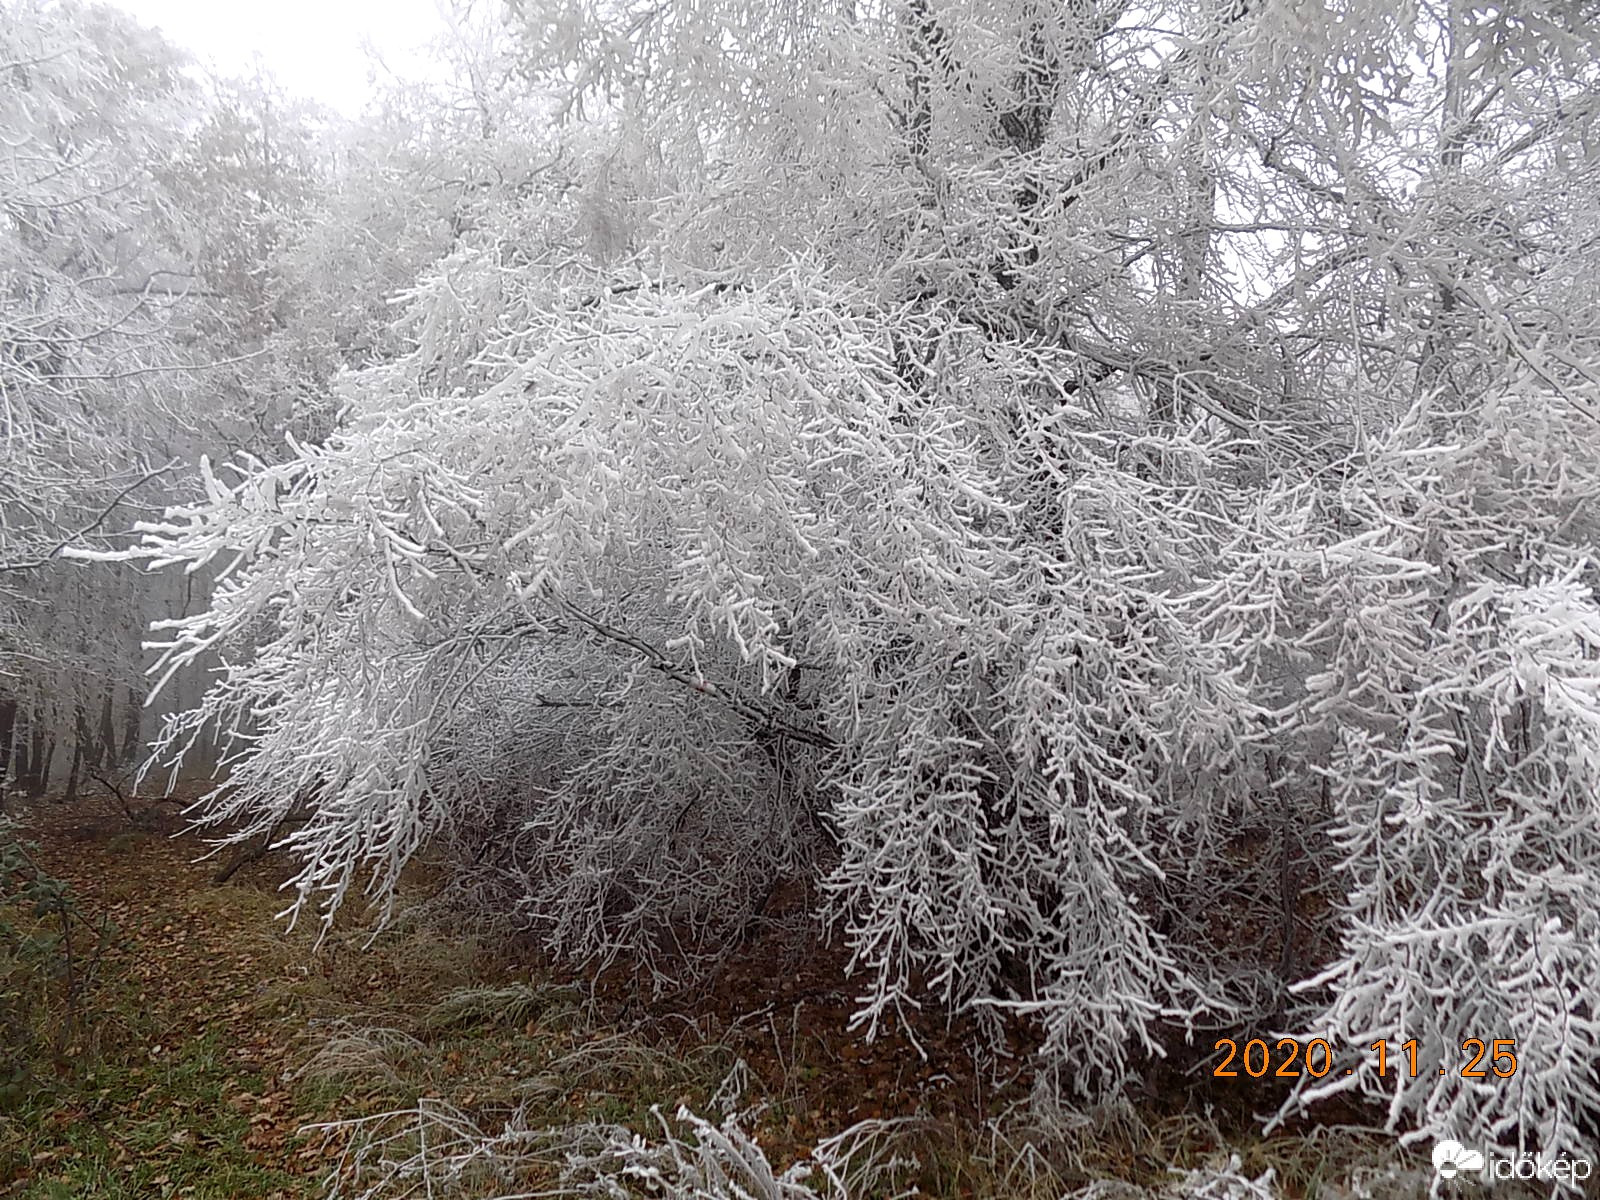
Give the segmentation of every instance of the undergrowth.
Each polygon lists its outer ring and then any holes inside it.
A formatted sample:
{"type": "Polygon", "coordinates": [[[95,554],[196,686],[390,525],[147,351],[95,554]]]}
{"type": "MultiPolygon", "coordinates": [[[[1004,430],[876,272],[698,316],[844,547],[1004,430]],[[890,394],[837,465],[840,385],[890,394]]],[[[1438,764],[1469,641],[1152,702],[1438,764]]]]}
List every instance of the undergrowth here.
{"type": "Polygon", "coordinates": [[[69,885],[43,869],[35,859],[33,844],[23,839],[18,824],[0,816],[0,1114],[21,1105],[38,1086],[41,1073],[61,1069],[75,1038],[81,1036],[86,1016],[82,999],[92,986],[110,930],[106,920],[95,921],[81,910],[69,885]]]}
{"type": "MultiPolygon", "coordinates": [[[[885,1078],[882,1043],[868,1047],[809,1008],[729,1020],[670,1018],[608,1003],[602,992],[517,964],[502,945],[457,933],[434,912],[407,910],[376,940],[355,919],[316,939],[272,925],[279,898],[259,880],[218,887],[169,840],[142,831],[85,851],[84,888],[113,861],[122,872],[92,894],[125,931],[110,935],[93,977],[78,977],[72,1033],[63,1036],[63,973],[32,975],[35,999],[59,998],[19,1009],[15,950],[11,951],[7,1019],[26,1031],[6,1047],[32,1046],[28,1082],[0,1116],[0,1195],[27,1200],[167,1199],[336,1200],[474,1200],[542,1195],[720,1200],[873,1200],[908,1195],[960,1200],[1400,1200],[1428,1189],[1389,1137],[1323,1129],[1255,1136],[1203,1102],[1048,1110],[1018,1087],[992,1089],[983,1076],[923,1084],[913,1074],[890,1101],[872,1080],[885,1078]]],[[[6,908],[12,947],[26,928],[32,955],[61,954],[59,904],[77,905],[78,930],[112,928],[65,884],[39,892],[43,916],[23,902],[14,867],[6,908]]],[[[28,857],[30,879],[51,875],[41,855],[28,857]]],[[[59,875],[78,871],[75,857],[51,862],[59,875]]]]}

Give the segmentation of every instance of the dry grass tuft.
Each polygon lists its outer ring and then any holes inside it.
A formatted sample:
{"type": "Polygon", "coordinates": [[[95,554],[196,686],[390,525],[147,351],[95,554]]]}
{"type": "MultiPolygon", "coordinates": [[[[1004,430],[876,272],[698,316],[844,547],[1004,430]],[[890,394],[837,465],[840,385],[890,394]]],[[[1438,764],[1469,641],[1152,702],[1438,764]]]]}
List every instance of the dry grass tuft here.
{"type": "Polygon", "coordinates": [[[582,1022],[584,1013],[581,994],[574,988],[528,983],[520,983],[499,987],[474,986],[454,988],[428,1010],[422,1019],[423,1027],[434,1031],[480,1029],[499,1027],[523,1027],[533,1023],[553,1029],[570,1029],[582,1022]]]}
{"type": "Polygon", "coordinates": [[[437,1074],[435,1057],[427,1045],[403,1030],[390,1027],[361,1027],[345,1018],[329,1021],[320,1038],[320,1046],[290,1074],[294,1080],[316,1083],[366,1084],[377,1081],[395,1087],[408,1087],[431,1080],[437,1074]]]}

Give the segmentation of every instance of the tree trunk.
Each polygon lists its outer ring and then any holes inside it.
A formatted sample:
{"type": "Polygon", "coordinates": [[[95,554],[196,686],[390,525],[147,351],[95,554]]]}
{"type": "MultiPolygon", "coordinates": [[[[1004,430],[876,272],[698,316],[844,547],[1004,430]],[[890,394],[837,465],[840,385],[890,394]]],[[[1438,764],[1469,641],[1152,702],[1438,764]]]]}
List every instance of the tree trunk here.
{"type": "Polygon", "coordinates": [[[31,742],[30,771],[26,794],[30,798],[36,798],[42,795],[46,789],[55,748],[55,739],[46,735],[42,714],[36,710],[31,721],[31,742]]]}
{"type": "Polygon", "coordinates": [[[121,753],[118,760],[119,764],[129,764],[142,747],[142,727],[145,696],[142,691],[130,686],[128,698],[128,706],[124,719],[121,753]]]}
{"type": "Polygon", "coordinates": [[[6,786],[12,758],[12,748],[18,705],[15,696],[8,694],[0,694],[0,816],[6,813],[6,786]]]}
{"type": "Polygon", "coordinates": [[[77,800],[80,775],[88,748],[88,729],[83,709],[80,705],[75,707],[74,716],[73,753],[64,795],[62,801],[69,802],[77,800]]]}
{"type": "Polygon", "coordinates": [[[103,695],[102,700],[99,728],[94,741],[92,764],[95,769],[113,770],[117,764],[117,750],[114,714],[114,687],[107,687],[103,695]]]}

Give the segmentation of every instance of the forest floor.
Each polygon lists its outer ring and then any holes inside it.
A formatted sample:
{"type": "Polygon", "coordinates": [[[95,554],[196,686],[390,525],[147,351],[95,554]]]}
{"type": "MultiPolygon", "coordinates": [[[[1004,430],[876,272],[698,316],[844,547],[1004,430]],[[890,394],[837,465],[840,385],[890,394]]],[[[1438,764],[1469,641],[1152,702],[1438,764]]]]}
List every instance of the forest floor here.
{"type": "MultiPolygon", "coordinates": [[[[164,808],[133,824],[110,800],[33,807],[24,831],[40,867],[68,883],[84,921],[74,948],[77,983],[70,1008],[58,997],[27,1087],[0,1110],[0,1196],[36,1200],[144,1200],[155,1197],[278,1200],[360,1194],[417,1149],[419,1110],[456,1137],[492,1136],[519,1107],[528,1127],[595,1120],[659,1133],[653,1105],[670,1117],[682,1103],[704,1114],[726,1107],[730,1080],[755,1111],[750,1129],[777,1168],[805,1158],[823,1137],[867,1120],[880,1156],[901,1159],[894,1185],[946,1197],[1048,1197],[1096,1178],[1158,1185],[1171,1171],[1237,1152],[1249,1174],[1271,1167],[1289,1195],[1316,1195],[1330,1155],[1315,1139],[1222,1134],[1230,1114],[1171,1088],[1142,1106],[1062,1128],[1043,1152],[1006,1133],[1008,1107],[1021,1111],[1029,1086],[1022,1072],[972,1058],[963,1031],[928,1022],[912,1027],[926,1057],[901,1033],[871,1042],[846,1030],[852,1001],[828,955],[762,946],[730,965],[709,993],[654,1005],[620,987],[583,988],[550,973],[531,954],[450,931],[414,909],[373,940],[365,926],[340,924],[322,941],[279,920],[285,863],[270,856],[215,884],[218,860],[196,861],[207,847],[164,808]]],[[[407,1194],[379,1186],[372,1196],[407,1194]]]]}

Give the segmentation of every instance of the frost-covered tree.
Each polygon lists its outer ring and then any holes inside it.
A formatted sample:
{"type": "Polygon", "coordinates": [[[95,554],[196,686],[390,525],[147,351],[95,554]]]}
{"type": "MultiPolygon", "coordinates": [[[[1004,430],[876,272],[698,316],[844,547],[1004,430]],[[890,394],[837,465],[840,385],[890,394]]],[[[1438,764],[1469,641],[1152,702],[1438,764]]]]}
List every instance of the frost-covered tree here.
{"type": "Polygon", "coordinates": [[[56,569],[60,553],[125,527],[137,504],[153,499],[151,485],[163,462],[162,447],[150,437],[150,413],[181,406],[181,390],[171,386],[183,363],[170,333],[192,279],[173,249],[170,199],[153,186],[147,165],[169,151],[188,91],[173,51],[119,15],[100,8],[22,3],[0,12],[0,59],[7,82],[0,98],[0,285],[6,297],[0,324],[0,747],[0,780],[17,734],[19,772],[36,785],[45,777],[54,730],[94,729],[97,736],[76,739],[106,753],[121,753],[125,730],[104,717],[113,690],[138,686],[138,596],[148,590],[122,568],[105,568],[86,578],[56,569]]]}
{"type": "Polygon", "coordinates": [[[287,95],[265,74],[248,79],[210,79],[200,96],[199,112],[189,120],[168,157],[151,165],[157,185],[180,206],[176,237],[201,294],[181,335],[194,360],[208,364],[203,378],[209,401],[202,412],[185,413],[192,425],[185,457],[192,463],[195,448],[212,447],[270,453],[282,444],[281,430],[294,419],[296,402],[308,393],[325,389],[327,379],[308,364],[310,335],[292,325],[296,296],[302,283],[285,266],[295,246],[314,228],[311,210],[327,189],[329,117],[287,95]]]}
{"type": "Polygon", "coordinates": [[[235,739],[230,778],[202,814],[252,836],[307,802],[311,819],[291,834],[300,900],[331,912],[356,886],[387,900],[404,861],[431,837],[456,850],[463,878],[565,955],[638,961],[667,976],[710,965],[762,920],[783,881],[817,887],[819,913],[853,950],[865,1024],[922,1004],[1038,1023],[1045,1086],[1091,1094],[1117,1089],[1148,1059],[1240,1031],[1324,1034],[1343,1046],[1416,1038],[1436,1071],[1471,1037],[1516,1039],[1521,1065],[1508,1079],[1369,1071],[1306,1084],[1301,1102],[1347,1088],[1384,1101],[1397,1128],[1565,1147],[1596,1114],[1595,771],[1600,758],[1600,613],[1595,596],[1596,373],[1595,64],[1582,6],[1001,3],[907,0],[894,4],[511,7],[535,163],[561,163],[495,189],[408,293],[393,336],[410,351],[341,378],[338,427],[281,462],[205,467],[206,497],[145,526],[147,559],[221,571],[209,610],[163,627],[168,670],[219,651],[229,665],[201,704],[167,730],[167,750],[214,731],[235,739]]]}
{"type": "Polygon", "coordinates": [[[53,777],[71,793],[83,771],[120,765],[140,749],[144,659],[140,635],[152,616],[178,610],[194,597],[196,581],[154,581],[104,560],[87,568],[63,564],[72,555],[103,555],[124,542],[128,524],[193,487],[168,467],[208,449],[223,452],[282,439],[259,397],[285,389],[263,350],[273,288],[270,259],[286,223],[310,186],[310,161],[301,124],[246,120],[247,99],[266,95],[240,86],[208,101],[178,51],[116,10],[86,4],[27,2],[0,11],[0,127],[0,285],[7,299],[0,320],[0,785],[11,774],[30,791],[43,790],[53,777]]]}
{"type": "Polygon", "coordinates": [[[414,288],[427,270],[480,227],[493,225],[537,188],[542,196],[573,185],[575,170],[569,148],[547,137],[547,115],[531,110],[506,85],[518,65],[487,11],[466,6],[443,13],[448,27],[435,43],[434,56],[446,69],[426,82],[392,78],[360,120],[325,131],[326,174],[301,210],[292,233],[269,258],[279,325],[270,340],[271,357],[291,372],[293,396],[293,428],[313,440],[321,439],[338,412],[332,381],[342,370],[391,362],[415,347],[411,329],[395,320],[397,298],[414,288]]]}

